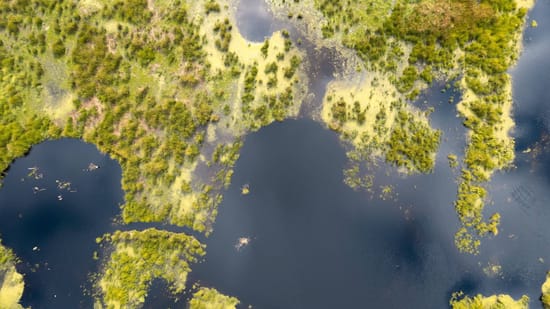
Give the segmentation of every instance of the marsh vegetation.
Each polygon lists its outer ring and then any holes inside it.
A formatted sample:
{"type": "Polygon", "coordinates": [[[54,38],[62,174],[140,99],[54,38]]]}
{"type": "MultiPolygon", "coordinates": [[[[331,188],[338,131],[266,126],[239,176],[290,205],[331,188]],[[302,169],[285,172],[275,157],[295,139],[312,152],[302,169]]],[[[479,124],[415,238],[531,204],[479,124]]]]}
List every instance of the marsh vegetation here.
{"type": "MultiPolygon", "coordinates": [[[[371,128],[371,135],[380,138],[374,145],[390,162],[414,171],[430,172],[433,154],[437,151],[438,143],[431,142],[439,136],[432,130],[423,130],[408,134],[415,137],[414,143],[419,151],[407,153],[402,148],[411,149],[412,143],[401,144],[387,137],[391,131],[397,131],[396,137],[407,137],[403,122],[395,121],[400,109],[391,110],[388,101],[412,101],[435,80],[451,81],[458,78],[457,85],[463,93],[461,101],[457,103],[457,109],[464,121],[464,125],[469,131],[469,142],[462,160],[466,173],[461,176],[455,208],[463,226],[456,235],[456,242],[462,252],[477,253],[481,236],[498,232],[498,214],[492,214],[488,220],[483,214],[485,197],[479,189],[489,181],[493,172],[510,166],[514,158],[514,141],[508,134],[514,123],[510,116],[512,101],[510,76],[507,71],[518,58],[521,34],[528,9],[533,5],[532,1],[497,0],[493,1],[454,0],[438,1],[397,1],[393,2],[373,0],[356,1],[305,0],[291,2],[271,1],[291,15],[296,11],[318,10],[322,15],[310,14],[303,17],[305,23],[316,23],[322,26],[309,30],[309,35],[321,37],[325,44],[339,45],[352,49],[362,62],[360,66],[376,79],[357,85],[363,95],[347,99],[343,96],[328,94],[324,107],[332,112],[324,115],[325,122],[340,132],[345,140],[355,140],[352,144],[360,151],[364,148],[359,141],[364,130],[359,129],[365,122],[362,112],[377,116],[376,120],[366,119],[367,126],[371,128]],[[386,105],[384,113],[367,107],[361,100],[370,101],[375,106],[386,105]],[[386,126],[381,130],[377,127],[377,121],[386,126]]],[[[424,117],[409,117],[410,121],[417,122],[424,117]]]]}
{"type": "Polygon", "coordinates": [[[3,247],[0,240],[0,307],[3,308],[15,309],[24,308],[19,303],[20,300],[23,293],[24,287],[23,276],[17,272],[15,267],[18,262],[17,258],[11,250],[3,247]]]}

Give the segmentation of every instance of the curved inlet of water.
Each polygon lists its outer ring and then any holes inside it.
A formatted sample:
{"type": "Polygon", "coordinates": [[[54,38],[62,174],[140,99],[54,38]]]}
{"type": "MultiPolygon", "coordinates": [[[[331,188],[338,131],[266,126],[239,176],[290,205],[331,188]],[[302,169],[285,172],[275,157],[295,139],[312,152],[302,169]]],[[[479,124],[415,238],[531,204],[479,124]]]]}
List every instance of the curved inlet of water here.
{"type": "Polygon", "coordinates": [[[3,244],[12,249],[22,261],[18,266],[18,271],[24,274],[25,286],[22,302],[23,307],[44,308],[90,308],[94,306],[91,296],[83,294],[84,290],[90,291],[89,274],[98,271],[98,261],[93,259],[94,251],[100,250],[94,239],[114,230],[113,220],[120,212],[119,205],[123,198],[120,182],[121,176],[121,169],[118,163],[98,151],[95,146],[73,139],[63,139],[54,141],[47,141],[33,147],[28,155],[15,161],[9,168],[0,191],[0,231],[3,244]]]}
{"type": "Polygon", "coordinates": [[[237,19],[237,25],[242,36],[249,41],[254,42],[264,42],[265,39],[269,38],[276,29],[275,25],[273,22],[273,16],[269,11],[267,3],[261,0],[238,0],[236,19],[237,19]]]}

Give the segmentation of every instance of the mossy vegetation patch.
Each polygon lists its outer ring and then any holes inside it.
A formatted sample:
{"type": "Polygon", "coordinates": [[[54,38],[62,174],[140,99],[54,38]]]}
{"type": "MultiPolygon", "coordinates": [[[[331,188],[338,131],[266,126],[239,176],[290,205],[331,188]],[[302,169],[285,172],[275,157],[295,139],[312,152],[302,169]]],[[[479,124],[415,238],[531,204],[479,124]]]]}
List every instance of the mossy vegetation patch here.
{"type": "MultiPolygon", "coordinates": [[[[435,157],[439,144],[441,132],[431,128],[426,114],[406,104],[403,98],[398,96],[397,91],[391,83],[380,74],[373,74],[366,77],[357,84],[349,81],[330,83],[322,111],[322,118],[328,126],[341,134],[342,139],[348,141],[353,145],[355,153],[360,152],[360,157],[379,156],[384,157],[386,161],[401,168],[405,168],[409,173],[420,172],[426,173],[433,169],[435,157]]],[[[349,156],[355,162],[353,156],[349,156]]]]}
{"type": "Polygon", "coordinates": [[[170,284],[170,292],[177,294],[184,291],[188,273],[191,271],[190,264],[198,261],[205,253],[205,246],[193,237],[180,233],[174,233],[152,229],[140,231],[118,231],[97,240],[108,247],[109,256],[105,258],[106,262],[97,282],[99,302],[107,308],[137,308],[145,301],[149,287],[154,278],[162,278],[170,284]]]}
{"type": "Polygon", "coordinates": [[[193,298],[189,302],[189,309],[234,309],[239,303],[238,299],[228,296],[222,294],[216,290],[211,288],[205,288],[203,287],[193,294],[193,298]]]}
{"type": "Polygon", "coordinates": [[[550,308],[550,272],[548,272],[546,276],[546,280],[543,284],[541,288],[542,293],[541,300],[545,309],[546,309],[550,308]]]}
{"type": "Polygon", "coordinates": [[[0,241],[0,308],[13,309],[18,309],[23,308],[19,303],[24,290],[24,285],[23,276],[17,272],[15,266],[18,261],[16,256],[11,250],[3,246],[0,241]]]}
{"type": "Polygon", "coordinates": [[[452,300],[450,302],[451,307],[454,309],[497,309],[501,308],[512,309],[529,309],[529,297],[525,295],[518,300],[514,300],[511,296],[507,295],[494,295],[486,297],[479,294],[473,297],[466,296],[460,299],[457,299],[463,294],[459,293],[454,295],[452,300]]]}

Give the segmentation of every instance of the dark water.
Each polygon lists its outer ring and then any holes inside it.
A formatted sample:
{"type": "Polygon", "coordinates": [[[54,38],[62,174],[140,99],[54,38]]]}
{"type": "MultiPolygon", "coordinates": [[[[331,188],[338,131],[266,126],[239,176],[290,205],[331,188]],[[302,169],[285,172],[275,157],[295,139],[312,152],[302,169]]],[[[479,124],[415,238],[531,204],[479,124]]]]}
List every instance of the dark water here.
{"type": "MultiPolygon", "coordinates": [[[[540,287],[550,266],[550,150],[523,154],[522,150],[535,147],[550,132],[550,59],[547,55],[550,48],[550,2],[539,0],[531,15],[539,24],[539,28],[526,30],[524,54],[513,71],[516,127],[517,168],[495,176],[489,187],[491,201],[486,213],[500,212],[502,216],[501,234],[483,241],[479,257],[457,253],[452,240],[459,225],[452,204],[456,196],[456,171],[450,170],[446,157],[448,153],[462,154],[465,144],[465,132],[449,98],[458,93],[439,91],[444,85],[435,85],[417,103],[422,109],[433,105],[432,125],[445,133],[434,174],[403,177],[383,164],[376,171],[375,194],[354,192],[342,182],[342,170],[347,164],[345,150],[335,133],[308,119],[292,120],[274,124],[248,136],[235,170],[232,185],[225,195],[213,233],[206,241],[207,255],[204,262],[194,265],[188,282],[216,288],[222,292],[239,298],[243,304],[263,308],[446,308],[452,292],[461,290],[470,295],[508,293],[515,297],[529,294],[532,308],[539,308],[540,287]],[[378,198],[381,186],[392,185],[395,193],[385,200],[378,198]],[[491,264],[501,264],[503,272],[488,276],[482,269],[491,264]],[[250,237],[250,244],[240,249],[235,247],[240,237],[250,237]],[[250,184],[251,194],[243,197],[239,191],[243,184],[250,184]]],[[[120,167],[90,145],[74,140],[60,140],[37,145],[27,157],[16,161],[11,167],[0,192],[0,232],[5,245],[12,248],[23,261],[18,270],[25,274],[26,287],[22,305],[38,308],[90,308],[92,298],[82,295],[82,285],[88,287],[86,275],[99,267],[92,258],[96,237],[116,228],[111,224],[123,196],[120,190],[120,167]],[[55,179],[69,181],[77,192],[58,191],[55,179]],[[45,178],[37,180],[26,176],[32,166],[38,166],[45,178]],[[94,172],[83,172],[91,161],[102,167],[94,172]],[[33,194],[35,185],[48,190],[33,194]]],[[[238,10],[240,31],[250,40],[262,41],[282,24],[274,20],[261,1],[243,0],[238,10]]],[[[309,53],[310,87],[316,98],[302,115],[307,117],[324,94],[324,88],[339,65],[332,63],[331,50],[317,51],[304,39],[302,47],[309,53]]],[[[144,308],[182,307],[189,294],[169,297],[164,281],[154,281],[144,308]]],[[[301,38],[299,34],[292,32],[293,39],[301,38]]]]}
{"type": "Polygon", "coordinates": [[[272,22],[273,17],[268,10],[268,5],[264,1],[252,0],[239,0],[236,13],[237,24],[243,37],[252,42],[263,42],[270,37],[273,32],[279,29],[276,24],[272,22]],[[255,27],[248,27],[251,23],[255,27]]]}
{"type": "Polygon", "coordinates": [[[77,140],[66,139],[45,142],[32,148],[30,154],[24,158],[16,160],[11,166],[0,193],[0,231],[3,244],[12,249],[23,262],[18,266],[18,270],[25,275],[25,287],[22,303],[25,307],[42,308],[92,308],[92,299],[88,296],[83,296],[84,289],[89,290],[88,273],[97,272],[99,266],[93,259],[93,252],[100,249],[95,242],[95,238],[113,230],[112,220],[119,212],[118,204],[122,201],[120,182],[121,171],[118,164],[101,153],[93,146],[77,140]],[[44,176],[39,180],[28,176],[31,167],[39,167],[37,177],[44,176]],[[56,180],[71,182],[70,189],[59,189],[56,180]],[[101,167],[94,171],[86,171],[91,161],[101,167]],[[33,190],[34,186],[41,189],[33,190]]]}

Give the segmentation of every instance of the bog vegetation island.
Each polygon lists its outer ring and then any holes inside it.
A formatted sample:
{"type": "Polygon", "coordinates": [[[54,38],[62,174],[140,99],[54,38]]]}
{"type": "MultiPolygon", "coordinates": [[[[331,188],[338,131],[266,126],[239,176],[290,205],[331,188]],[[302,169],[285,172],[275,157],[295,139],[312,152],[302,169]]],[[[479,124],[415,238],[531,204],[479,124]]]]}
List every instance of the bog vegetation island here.
{"type": "MultiPolygon", "coordinates": [[[[159,222],[188,228],[207,236],[212,232],[222,194],[229,185],[245,135],[275,122],[295,117],[310,93],[307,54],[288,30],[276,31],[263,42],[248,42],[236,28],[236,0],[187,0],[12,0],[0,2],[0,171],[5,171],[15,159],[25,155],[33,145],[49,139],[78,138],[95,145],[121,165],[124,200],[119,219],[121,224],[159,222]]],[[[534,4],[534,0],[368,0],[348,1],[326,0],[269,0],[270,10],[315,46],[335,49],[345,69],[330,83],[314,118],[338,133],[348,151],[349,167],[343,172],[344,180],[351,188],[373,191],[369,165],[381,158],[404,174],[431,173],[443,133],[430,126],[430,109],[423,110],[410,104],[433,83],[441,82],[459,89],[462,96],[454,103],[468,133],[465,155],[447,154],[450,164],[459,170],[455,210],[462,225],[455,237],[456,248],[463,253],[476,254],[483,237],[497,234],[500,216],[497,212],[485,218],[486,186],[494,172],[508,168],[514,160],[511,78],[508,71],[518,59],[527,12],[534,4]]],[[[151,228],[99,235],[101,271],[92,278],[96,308],[138,308],[144,303],[151,282],[158,277],[168,281],[170,292],[177,294],[185,290],[187,275],[208,249],[193,236],[151,228]]],[[[19,260],[10,249],[0,246],[0,308],[17,308],[24,289],[24,278],[15,268],[19,260]]],[[[529,300],[526,296],[516,301],[507,295],[484,296],[455,294],[450,304],[454,308],[527,308],[529,300]]],[[[192,308],[236,308],[238,299],[220,294],[214,287],[197,287],[188,305],[192,308]]],[[[542,303],[550,309],[550,282],[542,286],[542,303]]]]}

